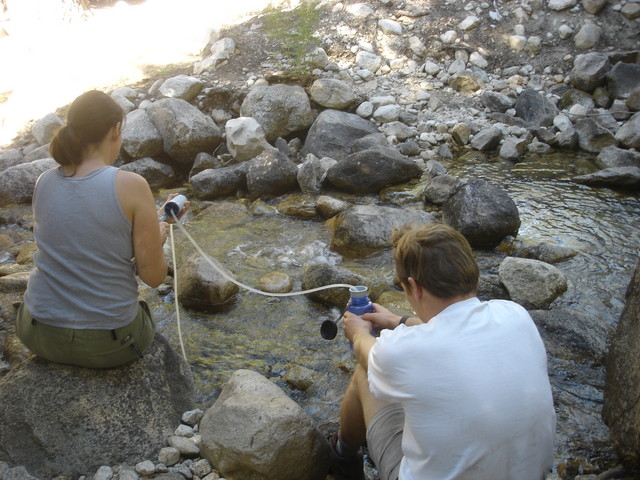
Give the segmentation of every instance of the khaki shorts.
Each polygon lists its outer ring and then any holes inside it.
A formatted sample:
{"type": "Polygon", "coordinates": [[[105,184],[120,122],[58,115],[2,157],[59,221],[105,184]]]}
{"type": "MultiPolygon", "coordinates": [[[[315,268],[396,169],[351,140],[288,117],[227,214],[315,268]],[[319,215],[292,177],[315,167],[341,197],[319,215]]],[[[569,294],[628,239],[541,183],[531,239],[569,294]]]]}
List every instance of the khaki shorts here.
{"type": "Polygon", "coordinates": [[[400,464],[403,457],[402,448],[402,440],[404,425],[404,410],[400,404],[396,403],[384,407],[374,415],[369,424],[366,434],[368,453],[378,470],[380,480],[398,480],[400,464]]]}
{"type": "Polygon", "coordinates": [[[17,313],[16,324],[16,333],[18,337],[27,348],[39,357],[55,363],[68,364],[91,368],[112,368],[132,361],[142,357],[142,352],[148,348],[152,341],[155,333],[155,325],[151,316],[148,306],[144,300],[140,300],[137,315],[131,323],[123,327],[111,330],[87,329],[74,329],[51,326],[32,318],[25,306],[21,305],[17,313]]]}

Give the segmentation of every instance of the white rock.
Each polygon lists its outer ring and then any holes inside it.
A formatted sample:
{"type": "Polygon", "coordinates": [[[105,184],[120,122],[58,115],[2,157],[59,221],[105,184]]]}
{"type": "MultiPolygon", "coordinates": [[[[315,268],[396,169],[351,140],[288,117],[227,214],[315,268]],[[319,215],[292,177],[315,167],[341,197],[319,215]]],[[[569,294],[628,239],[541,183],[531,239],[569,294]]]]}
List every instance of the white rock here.
{"type": "Polygon", "coordinates": [[[150,475],[154,473],[155,473],[155,467],[154,463],[149,460],[147,460],[136,464],[135,468],[137,473],[141,475],[150,475]]]}
{"type": "Polygon", "coordinates": [[[570,119],[566,115],[562,114],[560,114],[553,118],[553,124],[560,132],[568,130],[569,128],[573,128],[573,124],[570,119]]]}
{"type": "Polygon", "coordinates": [[[424,67],[425,71],[428,75],[432,75],[434,76],[438,74],[441,70],[441,66],[440,65],[436,63],[431,61],[426,61],[424,67]]]}
{"type": "Polygon", "coordinates": [[[384,34],[391,35],[402,35],[402,26],[397,22],[393,20],[387,19],[380,19],[378,22],[378,26],[384,34]]]}
{"type": "Polygon", "coordinates": [[[380,107],[374,111],[373,116],[376,120],[382,123],[392,122],[397,120],[399,116],[401,111],[401,107],[396,104],[391,105],[385,105],[380,107]]]}
{"type": "Polygon", "coordinates": [[[371,7],[365,4],[358,3],[351,5],[347,6],[346,11],[352,15],[356,16],[361,18],[368,17],[374,14],[375,10],[371,7]]]}
{"type": "Polygon", "coordinates": [[[367,101],[362,103],[361,103],[356,110],[356,114],[364,118],[369,118],[373,113],[374,108],[372,103],[367,101]]]}
{"type": "Polygon", "coordinates": [[[480,19],[477,17],[472,15],[467,17],[461,22],[458,24],[458,28],[462,30],[467,31],[471,30],[477,27],[480,23],[480,19]]]}
{"type": "Polygon", "coordinates": [[[574,32],[572,28],[567,25],[564,24],[560,26],[558,30],[558,34],[561,39],[565,40],[569,38],[573,35],[574,32]]]}
{"type": "Polygon", "coordinates": [[[457,32],[454,30],[450,30],[440,35],[440,39],[443,43],[448,44],[450,44],[455,42],[457,37],[457,32]]]}
{"type": "Polygon", "coordinates": [[[513,35],[509,37],[509,44],[512,50],[519,52],[523,50],[525,48],[527,39],[523,36],[515,35],[513,35]]]}
{"type": "Polygon", "coordinates": [[[110,480],[113,476],[113,471],[111,467],[107,466],[103,466],[99,467],[96,473],[93,477],[93,480],[110,480]]]}
{"type": "Polygon", "coordinates": [[[174,432],[174,435],[190,438],[194,436],[194,431],[192,427],[187,425],[182,424],[178,426],[174,432]]]}
{"type": "Polygon", "coordinates": [[[470,62],[479,67],[484,69],[485,68],[489,65],[488,61],[481,55],[477,52],[472,52],[470,56],[470,62]]]}

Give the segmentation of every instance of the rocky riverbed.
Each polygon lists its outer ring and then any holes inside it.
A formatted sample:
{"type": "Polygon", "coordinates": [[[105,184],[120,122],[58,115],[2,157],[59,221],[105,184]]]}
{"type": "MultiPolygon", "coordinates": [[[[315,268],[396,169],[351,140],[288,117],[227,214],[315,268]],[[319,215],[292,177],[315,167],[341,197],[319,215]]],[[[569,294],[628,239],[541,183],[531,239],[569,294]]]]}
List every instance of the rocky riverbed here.
{"type": "MultiPolygon", "coordinates": [[[[276,211],[293,218],[331,220],[331,248],[347,255],[365,255],[388,248],[388,239],[379,240],[376,231],[391,229],[401,214],[432,215],[474,235],[484,271],[481,293],[488,298],[512,296],[530,307],[548,345],[561,424],[583,423],[593,436],[592,451],[574,447],[575,435],[560,428],[560,455],[554,476],[561,478],[625,478],[609,445],[599,413],[604,372],[601,366],[607,341],[624,302],[624,285],[611,297],[607,314],[590,315],[588,304],[556,304],[566,287],[553,269],[540,283],[558,282],[552,291],[535,291],[521,279],[510,282],[504,256],[530,257],[549,265],[577,255],[579,249],[550,244],[519,245],[512,237],[522,222],[504,190],[453,174],[461,160],[516,165],[547,164],[559,169],[567,182],[615,189],[633,221],[640,181],[640,48],[640,3],[603,1],[437,2],[383,0],[367,2],[322,1],[311,9],[299,8],[289,15],[262,14],[214,33],[199,59],[139,84],[106,86],[128,113],[120,164],[145,176],[155,189],[182,190],[194,199],[193,225],[208,218],[237,219],[276,211]],[[481,204],[501,220],[499,229],[476,225],[454,206],[464,204],[464,197],[490,199],[481,204]],[[302,54],[287,48],[281,24],[311,26],[294,38],[314,44],[302,54]],[[571,408],[571,396],[588,398],[589,408],[579,414],[571,408]],[[362,217],[387,219],[362,235],[362,217]],[[587,368],[575,373],[577,351],[587,368]],[[558,168],[557,155],[573,158],[558,168]],[[242,207],[225,203],[236,197],[242,207]],[[505,197],[501,208],[492,199],[505,197]]],[[[9,333],[32,259],[30,197],[37,174],[53,165],[46,152],[50,136],[65,115],[62,109],[37,120],[0,154],[2,217],[1,296],[5,373],[25,355],[9,333]]],[[[175,467],[183,477],[209,478],[198,460],[188,459],[175,467]]],[[[637,261],[638,239],[630,236],[629,254],[620,267],[627,282],[637,261]]],[[[137,468],[115,468],[120,479],[151,474],[149,463],[137,468]]],[[[391,281],[364,276],[382,292],[394,290],[391,281]]],[[[311,270],[303,282],[310,286],[327,279],[311,270]]],[[[155,474],[163,471],[164,458],[150,458],[155,474]]],[[[111,478],[113,468],[104,466],[95,478],[111,478]]],[[[322,297],[322,301],[339,306],[345,299],[322,297]]],[[[335,268],[328,278],[340,278],[345,273],[335,268]]]]}

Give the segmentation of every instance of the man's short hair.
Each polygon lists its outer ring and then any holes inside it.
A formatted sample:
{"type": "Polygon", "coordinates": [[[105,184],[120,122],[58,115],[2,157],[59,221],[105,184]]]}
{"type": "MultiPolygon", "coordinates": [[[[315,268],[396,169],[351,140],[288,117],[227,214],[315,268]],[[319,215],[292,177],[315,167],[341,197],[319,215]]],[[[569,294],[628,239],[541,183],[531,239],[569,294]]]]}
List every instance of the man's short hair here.
{"type": "Polygon", "coordinates": [[[447,299],[476,292],[479,276],[479,269],[470,245],[463,235],[448,225],[442,224],[427,224],[395,232],[393,240],[397,279],[408,287],[407,277],[412,277],[416,283],[437,297],[447,299]]]}

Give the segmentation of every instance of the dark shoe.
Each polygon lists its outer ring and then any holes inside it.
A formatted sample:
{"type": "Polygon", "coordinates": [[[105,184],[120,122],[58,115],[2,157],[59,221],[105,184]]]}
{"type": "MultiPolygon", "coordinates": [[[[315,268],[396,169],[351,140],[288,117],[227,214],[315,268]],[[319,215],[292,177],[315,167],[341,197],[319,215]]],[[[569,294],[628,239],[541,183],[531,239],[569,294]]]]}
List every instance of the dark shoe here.
{"type": "Polygon", "coordinates": [[[336,432],[328,438],[330,454],[330,473],[332,474],[335,480],[365,480],[363,466],[363,456],[360,449],[353,455],[348,457],[338,455],[336,448],[336,446],[338,439],[338,433],[336,432]]]}

